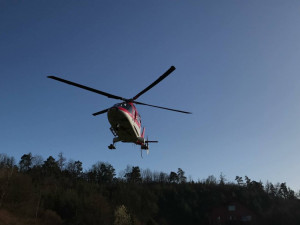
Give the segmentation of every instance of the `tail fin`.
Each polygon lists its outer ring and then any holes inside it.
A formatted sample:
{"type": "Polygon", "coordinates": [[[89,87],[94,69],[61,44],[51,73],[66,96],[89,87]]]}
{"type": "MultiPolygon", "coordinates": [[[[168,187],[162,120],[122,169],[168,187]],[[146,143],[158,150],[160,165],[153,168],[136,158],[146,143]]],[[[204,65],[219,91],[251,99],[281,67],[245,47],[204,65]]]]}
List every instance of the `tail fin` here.
{"type": "Polygon", "coordinates": [[[141,137],[144,138],[145,132],[145,127],[144,127],[142,132],[141,137]]]}

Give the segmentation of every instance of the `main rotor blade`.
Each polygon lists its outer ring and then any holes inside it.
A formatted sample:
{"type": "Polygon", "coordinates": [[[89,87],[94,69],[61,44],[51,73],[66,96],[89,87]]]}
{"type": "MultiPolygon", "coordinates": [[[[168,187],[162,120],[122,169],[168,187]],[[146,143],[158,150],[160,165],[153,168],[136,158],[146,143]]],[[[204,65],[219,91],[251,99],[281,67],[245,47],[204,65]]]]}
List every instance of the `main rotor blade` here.
{"type": "Polygon", "coordinates": [[[178,112],[187,114],[191,114],[193,113],[189,112],[173,109],[164,107],[152,105],[140,102],[134,101],[132,102],[136,104],[143,105],[152,107],[168,110],[178,112]]]}
{"type": "Polygon", "coordinates": [[[142,91],[139,93],[134,97],[131,99],[135,100],[143,94],[152,88],[164,79],[173,72],[176,68],[173,66],[171,66],[168,70],[155,81],[150,85],[142,91]]]}
{"type": "Polygon", "coordinates": [[[113,95],[99,90],[85,86],[80,84],[63,79],[58,77],[53,76],[49,76],[47,77],[64,83],[78,87],[92,92],[106,96],[106,97],[120,100],[124,100],[125,99],[119,96],[113,95]]]}
{"type": "Polygon", "coordinates": [[[109,110],[109,108],[92,114],[94,116],[95,116],[105,113],[109,110]]]}

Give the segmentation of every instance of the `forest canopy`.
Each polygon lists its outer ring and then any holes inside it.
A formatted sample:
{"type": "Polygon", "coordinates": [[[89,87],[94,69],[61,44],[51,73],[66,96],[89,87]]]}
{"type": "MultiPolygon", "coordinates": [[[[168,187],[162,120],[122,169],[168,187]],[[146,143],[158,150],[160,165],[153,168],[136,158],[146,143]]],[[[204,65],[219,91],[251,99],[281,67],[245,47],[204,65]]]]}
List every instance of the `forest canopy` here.
{"type": "Polygon", "coordinates": [[[149,169],[142,169],[137,166],[127,166],[118,177],[112,164],[105,162],[96,162],[88,169],[83,171],[82,161],[68,160],[61,153],[55,158],[51,155],[45,160],[40,156],[34,156],[29,153],[23,155],[17,163],[14,158],[4,154],[0,154],[0,224],[112,224],[116,225],[127,224],[168,224],[172,225],[181,224],[215,224],[213,218],[213,212],[225,205],[234,202],[251,212],[253,219],[249,222],[235,221],[235,224],[287,224],[300,224],[300,205],[299,196],[283,182],[274,184],[251,180],[248,176],[236,176],[235,181],[228,181],[222,173],[219,178],[212,176],[202,180],[194,181],[187,178],[184,171],[180,168],[174,171],[166,172],[154,172],[149,169]]]}

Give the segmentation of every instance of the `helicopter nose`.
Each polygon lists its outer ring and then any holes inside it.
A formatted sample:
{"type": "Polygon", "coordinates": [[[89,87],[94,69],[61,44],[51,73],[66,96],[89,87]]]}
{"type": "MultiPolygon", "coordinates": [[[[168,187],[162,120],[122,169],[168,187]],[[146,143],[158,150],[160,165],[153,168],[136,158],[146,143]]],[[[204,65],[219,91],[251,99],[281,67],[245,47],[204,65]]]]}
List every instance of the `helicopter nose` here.
{"type": "Polygon", "coordinates": [[[108,111],[108,115],[109,117],[117,119],[118,118],[121,116],[123,116],[123,114],[121,110],[117,107],[111,107],[108,111]]]}
{"type": "Polygon", "coordinates": [[[116,107],[111,107],[108,111],[112,113],[117,113],[115,112],[121,111],[116,107]]]}

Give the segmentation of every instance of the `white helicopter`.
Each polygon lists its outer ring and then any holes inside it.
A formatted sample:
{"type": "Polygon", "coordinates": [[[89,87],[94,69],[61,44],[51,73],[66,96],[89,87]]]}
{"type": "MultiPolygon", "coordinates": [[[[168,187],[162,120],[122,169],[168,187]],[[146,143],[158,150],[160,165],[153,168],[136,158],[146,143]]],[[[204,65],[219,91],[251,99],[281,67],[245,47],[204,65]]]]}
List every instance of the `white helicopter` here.
{"type": "Polygon", "coordinates": [[[150,141],[145,139],[145,128],[141,129],[141,118],[135,106],[135,104],[148,106],[168,110],[187,114],[191,114],[191,112],[188,112],[169,108],[158,106],[148,104],[136,101],[140,96],[152,88],[164,79],[174,71],[176,67],[171,66],[168,70],[155,81],[147,87],[132,98],[125,98],[111,94],[73,82],[54,76],[49,76],[47,77],[70,85],[71,85],[106,96],[106,97],[114,99],[121,100],[122,102],[116,104],[109,108],[100,111],[93,114],[95,116],[100,114],[107,113],[108,120],[111,126],[110,130],[114,136],[113,143],[108,146],[109,149],[116,149],[115,143],[120,141],[122,142],[133,143],[141,146],[141,150],[147,150],[147,154],[149,147],[149,143],[156,143],[159,141],[150,141]]]}

